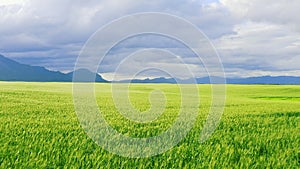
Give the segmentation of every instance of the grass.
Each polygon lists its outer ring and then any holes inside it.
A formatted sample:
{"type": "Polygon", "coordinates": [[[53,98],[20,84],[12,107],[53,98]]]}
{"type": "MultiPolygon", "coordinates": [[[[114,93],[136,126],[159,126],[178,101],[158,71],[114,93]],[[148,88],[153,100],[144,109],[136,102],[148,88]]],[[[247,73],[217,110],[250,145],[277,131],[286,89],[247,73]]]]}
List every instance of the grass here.
{"type": "MultiPolygon", "coordinates": [[[[209,110],[211,98],[209,85],[199,85],[201,101],[199,115],[195,125],[187,136],[177,146],[162,154],[148,158],[127,158],[112,154],[94,143],[85,133],[79,123],[74,109],[71,83],[32,83],[0,82],[0,168],[300,168],[300,86],[258,85],[227,85],[227,98],[224,112],[220,124],[211,137],[202,144],[198,142],[203,123],[209,110]]],[[[180,99],[179,91],[176,85],[162,84],[135,84],[130,86],[130,97],[133,105],[136,109],[144,111],[150,108],[148,97],[150,92],[154,89],[159,89],[165,92],[168,100],[164,113],[160,118],[153,122],[143,124],[130,121],[118,113],[114,105],[111,95],[111,89],[109,84],[96,84],[96,91],[98,104],[109,124],[122,134],[134,137],[145,137],[154,136],[163,132],[171,126],[178,114],[180,99]]]]}

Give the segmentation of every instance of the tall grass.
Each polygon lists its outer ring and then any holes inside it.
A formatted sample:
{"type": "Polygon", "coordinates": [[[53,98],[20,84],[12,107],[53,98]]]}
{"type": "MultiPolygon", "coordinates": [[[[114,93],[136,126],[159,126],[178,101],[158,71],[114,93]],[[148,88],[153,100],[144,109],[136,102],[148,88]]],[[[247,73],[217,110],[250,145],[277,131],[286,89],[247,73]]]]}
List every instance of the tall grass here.
{"type": "MultiPolygon", "coordinates": [[[[72,83],[17,83],[0,82],[0,168],[7,168],[134,168],[300,168],[300,86],[256,85],[227,85],[227,99],[224,113],[220,124],[210,139],[202,144],[198,142],[203,124],[209,110],[211,98],[209,85],[199,85],[201,101],[199,115],[195,125],[188,135],[177,145],[172,149],[162,154],[148,158],[127,158],[112,154],[96,144],[86,135],[79,123],[74,110],[72,95],[72,83]]],[[[158,84],[135,84],[130,86],[130,96],[133,106],[137,109],[143,111],[150,108],[148,97],[150,92],[155,88],[164,91],[168,100],[164,114],[154,122],[142,124],[133,122],[125,118],[117,112],[112,99],[110,84],[97,84],[96,89],[98,105],[109,124],[122,134],[134,137],[148,137],[157,135],[170,127],[176,118],[179,108],[180,98],[179,91],[176,85],[158,84]]]]}

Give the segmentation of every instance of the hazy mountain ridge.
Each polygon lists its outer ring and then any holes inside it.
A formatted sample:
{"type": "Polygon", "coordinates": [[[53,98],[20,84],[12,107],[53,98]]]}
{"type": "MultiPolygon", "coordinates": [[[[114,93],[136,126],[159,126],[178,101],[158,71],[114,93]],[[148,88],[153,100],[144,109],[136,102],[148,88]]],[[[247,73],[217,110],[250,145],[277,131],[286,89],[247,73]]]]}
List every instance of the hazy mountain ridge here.
{"type": "MultiPolygon", "coordinates": [[[[22,64],[7,58],[2,55],[0,55],[0,81],[26,81],[47,82],[72,82],[74,72],[72,72],[65,74],[58,71],[52,71],[45,69],[47,68],[37,66],[33,66],[22,64]]],[[[95,74],[91,72],[88,70],[81,69],[74,71],[79,73],[80,74],[84,73],[90,76],[91,74],[95,74]]],[[[96,77],[96,82],[107,82],[107,81],[97,74],[96,77]]],[[[82,79],[83,82],[85,82],[85,79],[82,79]]]]}
{"type": "MultiPolygon", "coordinates": [[[[300,77],[288,76],[261,76],[259,77],[238,78],[226,78],[226,80],[225,80],[227,84],[271,84],[286,85],[290,84],[291,85],[300,85],[300,77]]],[[[211,82],[209,77],[205,77],[192,79],[184,79],[186,80],[170,78],[158,77],[160,78],[156,78],[150,79],[149,78],[143,79],[139,79],[127,80],[118,81],[116,82],[121,82],[142,83],[171,83],[176,84],[174,83],[189,84],[193,83],[202,84],[209,84],[215,82],[216,84],[221,83],[223,82],[222,78],[218,77],[212,77],[216,80],[212,82],[211,82]]]]}
{"type": "MultiPolygon", "coordinates": [[[[7,58],[0,54],[0,81],[25,81],[48,82],[73,82],[73,74],[76,74],[78,78],[74,81],[86,82],[90,82],[91,77],[94,77],[95,74],[90,71],[86,69],[81,69],[65,74],[58,71],[50,71],[43,67],[26,65],[7,58]]],[[[296,85],[300,85],[300,77],[288,76],[262,76],[258,77],[238,78],[227,78],[225,83],[232,84],[278,84],[285,85],[289,84],[296,85]]],[[[136,79],[116,81],[113,82],[122,83],[172,83],[170,84],[180,83],[184,84],[191,83],[206,84],[211,83],[209,77],[205,77],[192,79],[180,79],[160,77],[151,79],[148,78],[144,79],[136,79]]],[[[104,79],[103,79],[101,75],[97,74],[96,73],[95,82],[110,82],[104,79]]],[[[221,78],[217,77],[213,77],[218,84],[218,81],[223,82],[221,78]]]]}

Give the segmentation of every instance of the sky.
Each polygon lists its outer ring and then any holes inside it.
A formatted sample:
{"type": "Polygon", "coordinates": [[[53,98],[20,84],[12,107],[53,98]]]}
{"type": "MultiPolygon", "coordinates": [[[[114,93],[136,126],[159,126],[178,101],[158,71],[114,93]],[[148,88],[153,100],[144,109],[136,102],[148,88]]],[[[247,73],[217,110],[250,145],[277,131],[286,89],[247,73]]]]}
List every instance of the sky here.
{"type": "MultiPolygon", "coordinates": [[[[276,76],[285,75],[300,76],[300,18],[297,14],[300,7],[300,0],[222,0],[142,0],[138,1],[134,0],[42,0],[0,0],[0,54],[25,64],[45,67],[50,70],[58,70],[64,72],[69,72],[73,70],[78,56],[86,41],[101,27],[120,17],[140,12],[163,12],[181,17],[195,25],[208,37],[220,56],[227,77],[244,77],[269,75],[276,76]]],[[[124,69],[118,72],[118,79],[131,77],[132,73],[145,65],[139,63],[154,63],[150,66],[157,65],[167,67],[182,79],[187,74],[180,74],[180,63],[165,50],[173,52],[184,60],[192,70],[195,76],[199,77],[207,75],[202,65],[197,62],[191,57],[192,53],[183,47],[178,41],[153,35],[145,35],[130,38],[112,49],[99,67],[98,72],[106,78],[111,79],[116,71],[117,66],[121,63],[122,59],[141,49],[148,48],[156,48],[162,50],[140,52],[136,59],[128,59],[124,69]]],[[[157,71],[151,71],[147,74],[142,70],[143,77],[158,77],[165,73],[157,71]]]]}

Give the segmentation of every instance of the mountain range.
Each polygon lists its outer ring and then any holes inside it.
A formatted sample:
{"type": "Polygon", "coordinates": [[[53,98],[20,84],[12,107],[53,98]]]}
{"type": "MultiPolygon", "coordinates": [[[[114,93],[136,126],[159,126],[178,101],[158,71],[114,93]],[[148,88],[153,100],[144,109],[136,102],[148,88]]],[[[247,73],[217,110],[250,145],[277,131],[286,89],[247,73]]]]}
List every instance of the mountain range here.
{"type": "MultiPolygon", "coordinates": [[[[86,69],[79,69],[69,73],[64,73],[57,71],[51,71],[43,67],[26,65],[27,64],[22,64],[15,61],[7,58],[0,54],[0,81],[24,81],[47,82],[73,82],[73,74],[76,74],[78,78],[75,80],[81,82],[90,82],[90,77],[94,77],[95,73],[92,72],[86,69]]],[[[300,77],[288,76],[262,76],[258,77],[238,78],[227,78],[225,83],[232,84],[276,84],[285,85],[289,84],[298,85],[300,84],[300,77]]],[[[195,82],[199,84],[207,84],[211,83],[209,77],[196,78],[195,80],[191,79],[184,79],[186,80],[171,78],[160,77],[151,79],[148,78],[144,79],[137,79],[116,81],[114,82],[123,83],[129,83],[127,82],[136,83],[181,83],[186,84],[195,82]]],[[[100,75],[96,74],[95,82],[109,82],[100,75]]],[[[218,81],[219,77],[212,77],[218,81]]]]}
{"type": "MultiPolygon", "coordinates": [[[[82,77],[86,76],[90,77],[95,74],[85,69],[79,69],[73,72],[67,73],[67,74],[59,72],[60,71],[52,71],[45,69],[47,68],[36,66],[32,66],[19,63],[13,60],[7,58],[2,55],[0,55],[0,81],[25,81],[46,82],[72,82],[73,78],[73,74],[75,73],[81,77],[82,77]]],[[[95,81],[98,82],[108,82],[108,81],[104,79],[98,74],[96,74],[95,81]]],[[[84,82],[89,80],[87,79],[81,78],[80,81],[84,82]]]]}
{"type": "MultiPolygon", "coordinates": [[[[238,78],[226,78],[226,83],[229,84],[268,84],[289,85],[300,85],[300,77],[288,76],[262,76],[258,77],[238,78]]],[[[189,84],[193,83],[202,84],[210,84],[211,82],[209,77],[205,77],[192,79],[184,79],[186,80],[172,78],[168,78],[160,77],[161,78],[157,78],[149,79],[150,78],[143,79],[123,80],[118,82],[130,83],[128,82],[135,83],[170,83],[174,84],[178,83],[183,84],[189,84]]],[[[222,78],[214,77],[213,77],[215,80],[218,85],[218,81],[223,82],[222,78]]]]}

